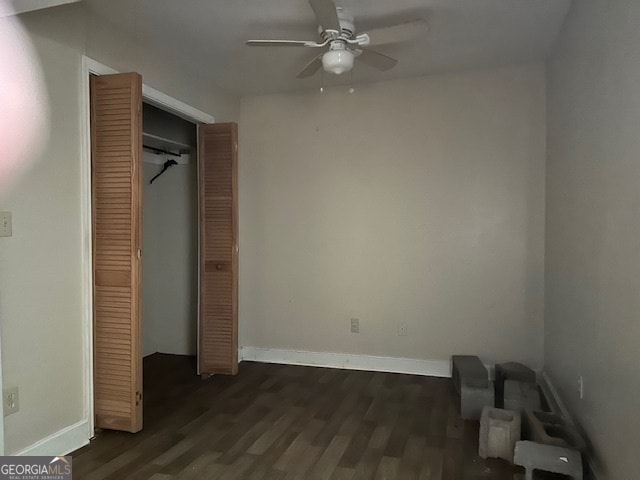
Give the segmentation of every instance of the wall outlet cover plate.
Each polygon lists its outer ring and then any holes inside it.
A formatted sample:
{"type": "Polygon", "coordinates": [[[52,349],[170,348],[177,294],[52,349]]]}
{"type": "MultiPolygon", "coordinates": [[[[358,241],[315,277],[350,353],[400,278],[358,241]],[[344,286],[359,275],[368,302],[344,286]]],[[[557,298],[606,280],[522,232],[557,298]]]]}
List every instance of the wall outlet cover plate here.
{"type": "Polygon", "coordinates": [[[12,217],[11,212],[0,212],[0,237],[12,237],[12,217]]]}

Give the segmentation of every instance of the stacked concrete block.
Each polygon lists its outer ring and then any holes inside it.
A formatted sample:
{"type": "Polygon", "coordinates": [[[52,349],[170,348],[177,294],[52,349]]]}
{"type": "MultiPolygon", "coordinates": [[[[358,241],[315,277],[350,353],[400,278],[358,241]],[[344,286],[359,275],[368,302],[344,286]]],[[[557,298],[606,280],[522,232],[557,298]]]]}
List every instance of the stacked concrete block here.
{"type": "Polygon", "coordinates": [[[478,356],[468,355],[454,355],[452,358],[452,380],[457,391],[460,395],[461,389],[462,381],[466,380],[483,381],[488,382],[488,371],[478,356]]]}
{"type": "Polygon", "coordinates": [[[526,409],[524,416],[524,421],[527,437],[533,441],[544,444],[570,448],[584,452],[586,451],[586,443],[583,438],[574,427],[565,422],[563,418],[556,414],[526,409]]]}
{"type": "Polygon", "coordinates": [[[504,383],[504,400],[503,405],[505,409],[523,412],[527,409],[536,410],[540,410],[541,403],[540,400],[540,394],[537,385],[535,384],[513,380],[506,380],[504,383]]]}
{"type": "Polygon", "coordinates": [[[529,441],[520,441],[516,443],[514,458],[514,463],[525,468],[525,480],[534,480],[533,472],[545,472],[562,475],[574,480],[583,480],[582,460],[580,452],[573,449],[542,444],[529,441]]]}
{"type": "Polygon", "coordinates": [[[489,457],[494,458],[500,458],[513,463],[515,444],[521,437],[521,416],[519,412],[510,411],[491,407],[484,407],[482,411],[480,422],[479,451],[479,456],[485,459],[489,457]]]}
{"type": "Polygon", "coordinates": [[[452,377],[454,385],[461,398],[461,414],[462,418],[479,420],[484,406],[489,406],[493,407],[495,402],[495,395],[493,383],[488,378],[488,372],[485,366],[477,356],[465,355],[452,356],[452,377]]]}
{"type": "Polygon", "coordinates": [[[495,403],[495,398],[493,382],[487,380],[483,381],[471,380],[463,380],[461,387],[461,417],[464,419],[479,420],[483,409],[485,406],[493,407],[495,403]]]}
{"type": "Polygon", "coordinates": [[[495,365],[495,379],[496,401],[496,406],[500,408],[504,407],[504,382],[507,380],[514,380],[522,382],[536,384],[536,373],[528,367],[520,363],[514,362],[508,362],[495,365]]]}

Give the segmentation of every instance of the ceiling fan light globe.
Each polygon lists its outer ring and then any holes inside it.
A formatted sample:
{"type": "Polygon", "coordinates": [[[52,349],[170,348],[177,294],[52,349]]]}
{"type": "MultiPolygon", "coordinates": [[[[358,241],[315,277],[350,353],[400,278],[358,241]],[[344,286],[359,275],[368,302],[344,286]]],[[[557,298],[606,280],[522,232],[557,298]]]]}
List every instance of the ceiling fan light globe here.
{"type": "Polygon", "coordinates": [[[353,68],[354,56],[350,51],[345,49],[343,50],[331,50],[325,53],[322,58],[322,64],[325,71],[339,75],[349,71],[353,68]]]}

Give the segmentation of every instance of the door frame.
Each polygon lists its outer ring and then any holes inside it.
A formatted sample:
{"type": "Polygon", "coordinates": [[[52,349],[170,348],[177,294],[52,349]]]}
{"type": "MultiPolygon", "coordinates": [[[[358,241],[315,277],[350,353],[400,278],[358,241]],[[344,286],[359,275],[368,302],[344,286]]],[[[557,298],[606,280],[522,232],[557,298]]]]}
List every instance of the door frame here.
{"type": "MultiPolygon", "coordinates": [[[[92,237],[91,147],[90,112],[90,96],[89,79],[91,74],[100,75],[115,74],[120,72],[89,57],[82,55],[80,87],[81,129],[81,163],[80,167],[81,177],[81,234],[82,320],[82,343],[84,399],[84,412],[87,422],[87,439],[93,438],[95,426],[94,399],[93,329],[93,267],[92,254],[93,250],[92,237]]],[[[143,76],[142,92],[144,101],[196,124],[215,123],[215,118],[211,115],[170,96],[145,84],[143,76]]]]}

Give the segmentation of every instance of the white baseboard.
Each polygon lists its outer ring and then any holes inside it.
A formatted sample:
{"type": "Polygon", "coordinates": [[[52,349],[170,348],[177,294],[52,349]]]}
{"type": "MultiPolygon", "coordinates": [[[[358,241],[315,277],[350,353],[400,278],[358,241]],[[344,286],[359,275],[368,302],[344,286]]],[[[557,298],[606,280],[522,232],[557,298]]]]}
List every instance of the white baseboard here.
{"type": "Polygon", "coordinates": [[[568,420],[571,425],[576,425],[573,418],[552,382],[550,378],[546,372],[542,371],[539,377],[540,383],[545,394],[548,397],[553,401],[555,405],[549,405],[554,409],[553,407],[557,407],[556,413],[558,413],[568,420]]]}
{"type": "MultiPolygon", "coordinates": [[[[550,405],[550,407],[563,417],[569,424],[575,428],[576,424],[575,420],[566,406],[552,382],[550,378],[546,372],[543,370],[539,376],[539,383],[546,397],[554,402],[555,405],[550,405]],[[557,410],[553,408],[557,406],[557,410]]],[[[587,462],[591,480],[597,480],[600,478],[604,478],[600,471],[593,463],[591,458],[587,455],[587,462]]]]}
{"type": "Polygon", "coordinates": [[[450,362],[446,360],[432,360],[348,354],[264,348],[246,346],[240,348],[240,360],[253,361],[259,362],[324,367],[343,369],[388,372],[440,377],[451,377],[451,371],[450,362]]]}
{"type": "Polygon", "coordinates": [[[30,446],[10,455],[17,456],[54,456],[65,455],[89,443],[89,435],[88,431],[89,425],[87,420],[82,420],[40,440],[30,446]]]}

